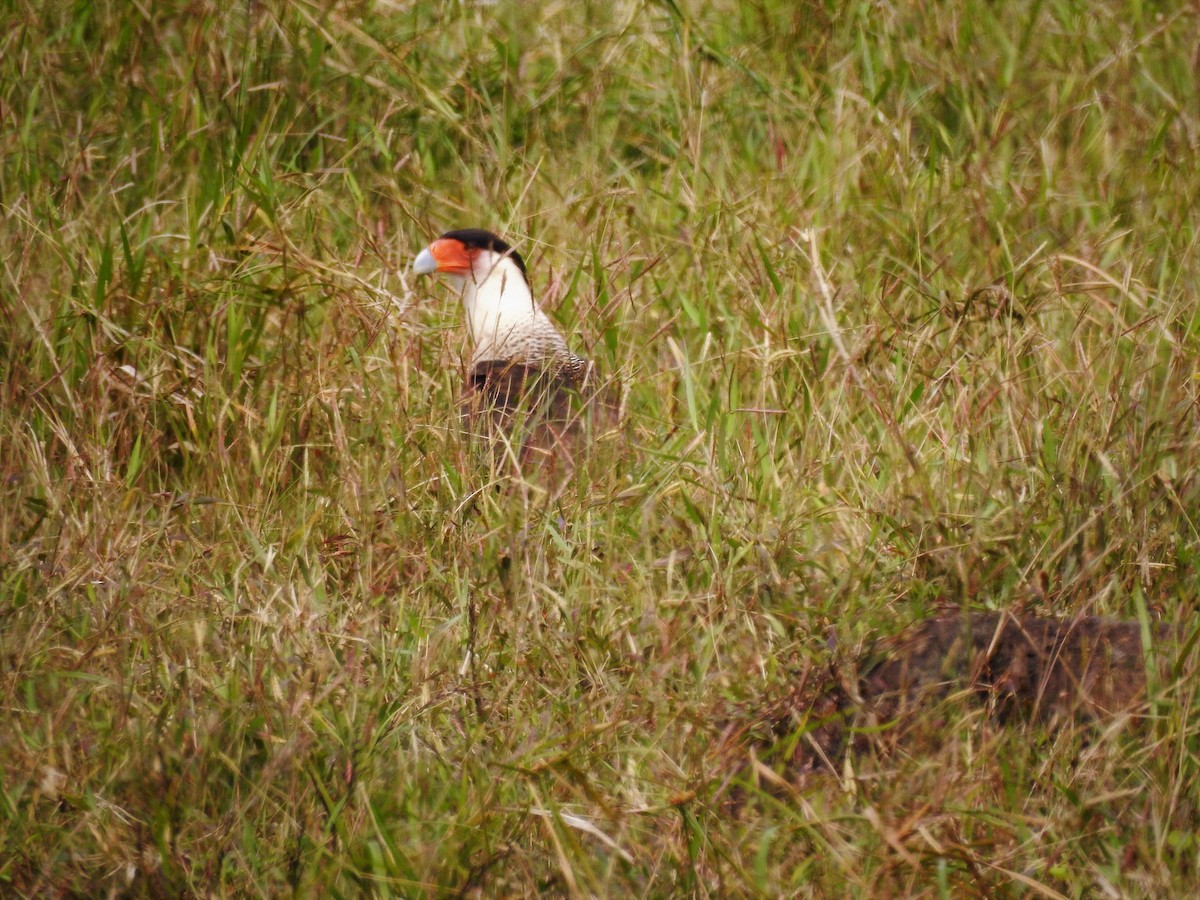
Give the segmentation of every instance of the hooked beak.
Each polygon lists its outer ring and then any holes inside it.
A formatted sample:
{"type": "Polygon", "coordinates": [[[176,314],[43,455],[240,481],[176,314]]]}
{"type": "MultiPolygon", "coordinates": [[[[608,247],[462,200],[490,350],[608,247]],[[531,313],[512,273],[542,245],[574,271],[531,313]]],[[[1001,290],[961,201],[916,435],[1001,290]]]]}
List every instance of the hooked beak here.
{"type": "Polygon", "coordinates": [[[429,247],[422,249],[414,260],[412,268],[413,273],[419,275],[432,274],[437,272],[439,267],[438,263],[429,247]]]}

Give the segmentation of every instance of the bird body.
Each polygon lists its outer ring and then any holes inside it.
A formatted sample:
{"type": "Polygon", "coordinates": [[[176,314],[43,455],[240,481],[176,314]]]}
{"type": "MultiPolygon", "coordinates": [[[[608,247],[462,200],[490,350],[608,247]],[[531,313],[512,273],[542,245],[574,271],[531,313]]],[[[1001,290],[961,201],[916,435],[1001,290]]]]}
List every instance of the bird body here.
{"type": "Polygon", "coordinates": [[[568,359],[570,354],[565,340],[547,316],[535,303],[524,275],[510,258],[501,257],[479,281],[463,278],[462,295],[469,331],[474,347],[472,364],[498,360],[529,365],[544,365],[548,362],[568,359]]]}

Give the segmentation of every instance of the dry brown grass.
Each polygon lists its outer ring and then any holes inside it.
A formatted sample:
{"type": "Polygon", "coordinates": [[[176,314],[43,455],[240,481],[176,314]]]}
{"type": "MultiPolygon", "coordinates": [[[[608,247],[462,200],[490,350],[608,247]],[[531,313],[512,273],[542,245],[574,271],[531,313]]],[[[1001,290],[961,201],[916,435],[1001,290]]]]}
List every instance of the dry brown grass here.
{"type": "Polygon", "coordinates": [[[998,728],[984,703],[954,707],[929,742],[845,757],[836,776],[779,795],[742,776],[740,813],[725,808],[729,761],[712,752],[732,709],[761,710],[838,653],[849,659],[950,603],[1072,621],[1091,615],[1188,627],[1198,581],[1198,337],[1196,12],[1192,7],[1111,3],[715,4],[38,4],[14,0],[0,42],[0,894],[26,895],[497,895],[1192,894],[1197,880],[1197,718],[1190,692],[1164,678],[1137,730],[1032,721],[998,728]],[[512,238],[574,347],[628,387],[628,430],[583,459],[561,494],[505,489],[459,427],[461,311],[406,275],[412,253],[447,228],[474,225],[512,238]]]}

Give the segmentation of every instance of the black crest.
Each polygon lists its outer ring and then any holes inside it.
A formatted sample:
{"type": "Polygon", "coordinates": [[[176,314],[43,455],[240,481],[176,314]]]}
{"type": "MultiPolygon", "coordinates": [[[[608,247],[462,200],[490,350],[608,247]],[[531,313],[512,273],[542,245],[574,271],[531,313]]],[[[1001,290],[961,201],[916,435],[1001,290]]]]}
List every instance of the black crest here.
{"type": "Polygon", "coordinates": [[[451,239],[460,241],[466,248],[487,249],[505,255],[512,259],[528,283],[528,276],[524,260],[509,244],[496,235],[483,229],[472,228],[450,231],[441,235],[441,239],[451,239]]]}

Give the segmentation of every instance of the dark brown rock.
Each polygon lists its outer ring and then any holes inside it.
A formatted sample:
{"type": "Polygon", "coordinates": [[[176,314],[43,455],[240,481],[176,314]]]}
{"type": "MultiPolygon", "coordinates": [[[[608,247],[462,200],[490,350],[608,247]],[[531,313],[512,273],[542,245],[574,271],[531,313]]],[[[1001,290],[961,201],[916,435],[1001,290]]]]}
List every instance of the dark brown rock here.
{"type": "MultiPolygon", "coordinates": [[[[1121,713],[1140,703],[1145,696],[1146,666],[1140,623],[1092,616],[1064,620],[1006,613],[961,611],[927,620],[885,648],[885,656],[864,675],[861,688],[863,698],[878,704],[894,705],[898,714],[932,698],[940,698],[955,690],[968,690],[994,702],[998,715],[1046,718],[1058,715],[1094,717],[1121,713]]],[[[1157,638],[1162,639],[1168,632],[1159,628],[1157,638]]]]}
{"type": "Polygon", "coordinates": [[[740,746],[768,760],[790,780],[816,769],[836,768],[846,753],[874,746],[886,751],[905,744],[918,729],[938,726],[950,700],[960,700],[983,710],[989,720],[1001,725],[1062,720],[1094,721],[1139,712],[1146,702],[1148,664],[1162,678],[1178,633],[1164,626],[1152,627],[1154,654],[1146,656],[1140,622],[1091,616],[1062,619],[956,609],[919,623],[897,637],[879,644],[866,659],[821,671],[809,670],[790,693],[757,719],[728,730],[723,747],[740,746]]]}

